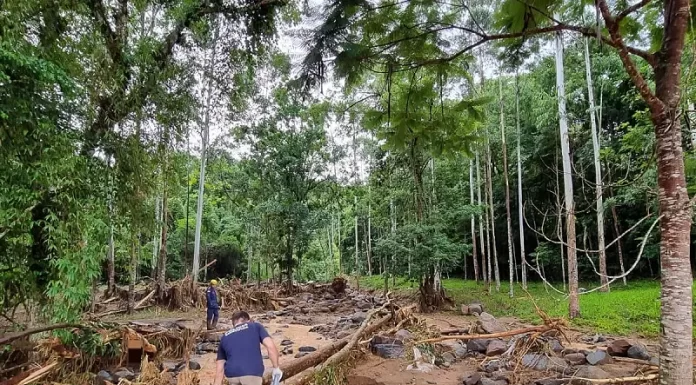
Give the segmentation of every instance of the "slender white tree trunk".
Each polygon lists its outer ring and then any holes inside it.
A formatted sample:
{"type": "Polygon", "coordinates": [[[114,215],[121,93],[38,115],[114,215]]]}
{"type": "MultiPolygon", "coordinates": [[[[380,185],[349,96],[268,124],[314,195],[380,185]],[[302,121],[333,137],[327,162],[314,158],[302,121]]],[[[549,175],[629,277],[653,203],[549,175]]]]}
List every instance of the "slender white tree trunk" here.
{"type": "Polygon", "coordinates": [[[479,213],[479,241],[481,253],[482,276],[482,280],[486,283],[490,284],[490,277],[489,273],[490,269],[490,258],[486,258],[490,250],[490,244],[488,240],[488,236],[487,225],[488,227],[487,210],[484,214],[483,209],[484,207],[482,197],[480,168],[479,153],[477,149],[475,156],[476,165],[477,193],[478,206],[480,210],[479,213]],[[484,243],[484,235],[486,239],[486,243],[484,243]],[[484,219],[484,215],[485,213],[485,222],[484,219]],[[484,223],[485,225],[485,232],[484,229],[484,223]]]}
{"type": "Polygon", "coordinates": [[[358,219],[357,208],[358,203],[357,196],[354,196],[354,205],[355,209],[354,220],[355,245],[355,272],[356,278],[359,274],[359,247],[358,224],[358,219]]]}
{"type": "Polygon", "coordinates": [[[202,223],[204,200],[205,176],[207,157],[207,150],[209,135],[210,118],[212,106],[212,73],[215,63],[216,43],[218,39],[219,29],[215,26],[214,38],[210,55],[205,73],[205,77],[207,78],[206,103],[202,140],[201,158],[199,182],[199,190],[197,200],[197,208],[194,250],[192,273],[194,286],[198,281],[199,277],[200,259],[200,250],[202,223]]]}
{"type": "Polygon", "coordinates": [[[510,202],[510,193],[508,172],[507,151],[507,146],[505,128],[504,106],[502,82],[502,78],[499,78],[500,110],[500,122],[501,138],[503,161],[503,175],[505,184],[506,204],[507,236],[508,245],[509,279],[509,296],[514,297],[514,279],[516,267],[515,268],[514,247],[512,229],[510,202]]]}
{"type": "MultiPolygon", "coordinates": [[[[470,220],[471,224],[472,250],[473,261],[474,277],[475,281],[478,282],[479,276],[479,270],[477,250],[476,228],[475,221],[475,216],[473,213],[470,220]]],[[[470,203],[472,207],[476,205],[475,199],[474,188],[474,163],[472,159],[470,159],[469,164],[469,177],[470,199],[470,203]]]]}
{"type": "Polygon", "coordinates": [[[517,139],[517,172],[518,182],[517,186],[519,234],[520,250],[522,274],[522,286],[525,291],[527,288],[527,264],[525,248],[524,223],[523,203],[522,184],[522,172],[521,149],[521,136],[520,119],[519,96],[520,92],[519,83],[519,78],[516,73],[516,117],[517,139]]]}
{"type": "MultiPolygon", "coordinates": [[[[492,182],[493,173],[492,168],[492,160],[490,148],[490,144],[487,140],[486,146],[487,164],[486,171],[487,169],[487,180],[488,200],[490,220],[491,248],[489,254],[489,258],[493,260],[494,276],[495,280],[496,290],[498,293],[500,290],[500,273],[497,255],[495,227],[495,215],[493,195],[492,182]]],[[[489,276],[491,274],[489,270],[489,276]]]]}
{"type": "Polygon", "coordinates": [[[161,207],[160,198],[156,196],[154,205],[155,213],[155,230],[153,236],[153,251],[151,264],[152,272],[152,279],[156,279],[157,267],[157,259],[159,252],[159,248],[161,241],[161,207]]]}
{"type": "Polygon", "coordinates": [[[692,145],[692,149],[696,152],[696,112],[693,101],[689,100],[687,104],[686,119],[688,119],[690,130],[690,137],[692,145]]]}
{"type": "Polygon", "coordinates": [[[371,226],[371,187],[368,179],[368,207],[367,230],[367,251],[368,271],[368,275],[371,276],[372,274],[372,249],[371,226]]]}
{"type": "Polygon", "coordinates": [[[569,134],[568,130],[566,108],[564,80],[563,49],[562,35],[560,31],[555,35],[556,49],[556,77],[559,117],[559,121],[563,167],[564,192],[566,216],[566,226],[568,269],[569,297],[569,318],[575,318],[580,316],[580,309],[578,297],[578,276],[576,250],[576,238],[574,204],[572,173],[570,154],[569,134]]]}
{"type": "Polygon", "coordinates": [[[601,291],[609,291],[609,284],[607,274],[606,254],[604,226],[604,215],[603,196],[602,173],[600,159],[600,140],[599,133],[596,121],[596,108],[594,98],[594,92],[591,73],[591,64],[589,52],[589,38],[584,38],[586,77],[589,103],[590,107],[590,118],[593,148],[595,172],[596,206],[597,216],[597,234],[598,240],[599,262],[600,281],[602,287],[601,291]]]}

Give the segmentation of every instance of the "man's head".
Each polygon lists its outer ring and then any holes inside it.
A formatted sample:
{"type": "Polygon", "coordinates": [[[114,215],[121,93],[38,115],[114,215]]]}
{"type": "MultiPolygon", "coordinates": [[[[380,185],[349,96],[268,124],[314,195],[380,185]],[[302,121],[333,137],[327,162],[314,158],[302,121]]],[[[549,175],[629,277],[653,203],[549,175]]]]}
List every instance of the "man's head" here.
{"type": "Polygon", "coordinates": [[[217,286],[218,282],[217,280],[213,279],[210,282],[210,286],[217,286]]]}
{"type": "Polygon", "coordinates": [[[250,321],[250,317],[248,313],[242,310],[234,312],[231,318],[233,325],[238,325],[238,324],[250,321]]]}

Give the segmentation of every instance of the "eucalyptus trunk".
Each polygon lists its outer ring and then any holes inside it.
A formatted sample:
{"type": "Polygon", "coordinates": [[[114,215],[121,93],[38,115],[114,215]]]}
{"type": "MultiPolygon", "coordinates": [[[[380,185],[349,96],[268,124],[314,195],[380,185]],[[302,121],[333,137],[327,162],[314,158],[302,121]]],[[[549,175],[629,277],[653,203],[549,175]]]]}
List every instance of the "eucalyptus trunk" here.
{"type": "Polygon", "coordinates": [[[589,50],[589,38],[584,38],[584,49],[586,76],[588,97],[590,108],[589,114],[590,118],[593,147],[593,155],[595,171],[595,193],[597,217],[597,231],[599,258],[599,267],[601,291],[609,291],[609,285],[607,271],[604,223],[604,215],[603,194],[602,173],[600,159],[600,139],[596,119],[596,108],[594,98],[594,92],[591,71],[591,64],[589,50]]]}
{"type": "Polygon", "coordinates": [[[199,189],[197,203],[197,208],[193,263],[192,271],[194,288],[199,278],[200,260],[200,249],[203,211],[204,202],[205,176],[207,157],[207,149],[209,138],[210,118],[212,106],[212,87],[213,79],[212,74],[215,63],[216,44],[219,36],[219,28],[215,25],[215,29],[211,52],[205,70],[205,76],[207,80],[205,108],[205,114],[203,127],[199,182],[199,189]]]}
{"type": "Polygon", "coordinates": [[[509,296],[514,297],[514,280],[515,272],[514,243],[512,231],[512,227],[510,203],[510,193],[508,171],[507,149],[507,145],[505,129],[504,106],[502,87],[502,79],[499,79],[500,109],[500,121],[501,139],[503,162],[503,174],[505,185],[505,195],[506,213],[507,231],[508,251],[509,273],[509,296]]]}
{"type": "MultiPolygon", "coordinates": [[[[495,223],[495,215],[492,184],[492,160],[490,148],[490,144],[487,140],[486,147],[486,153],[487,157],[486,166],[488,198],[490,221],[491,246],[489,254],[489,259],[492,259],[493,265],[496,291],[499,292],[501,284],[500,281],[500,274],[496,244],[495,223]]],[[[489,266],[489,276],[491,275],[490,270],[490,263],[489,266]]]]}
{"type": "Polygon", "coordinates": [[[564,82],[563,49],[562,37],[561,32],[556,32],[555,38],[556,48],[555,62],[556,66],[556,80],[558,104],[558,109],[563,170],[564,194],[566,217],[566,227],[567,247],[566,251],[568,263],[569,307],[569,317],[572,319],[580,316],[580,310],[578,294],[578,275],[576,251],[575,206],[573,194],[572,168],[571,166],[569,132],[568,131],[564,82]]]}
{"type": "Polygon", "coordinates": [[[490,245],[488,237],[488,226],[487,211],[483,210],[484,208],[482,197],[479,154],[478,149],[475,154],[477,187],[477,198],[479,210],[479,241],[481,253],[482,279],[486,284],[490,284],[490,277],[489,273],[490,269],[490,258],[486,258],[488,254],[487,250],[490,251],[490,245]],[[486,243],[484,243],[484,235],[486,239],[486,243]],[[485,221],[483,220],[485,215],[485,221]],[[485,225],[485,231],[483,230],[485,225]]]}
{"type": "Polygon", "coordinates": [[[516,118],[517,140],[517,171],[518,183],[517,187],[518,209],[518,218],[520,251],[522,275],[522,287],[525,291],[527,288],[527,264],[525,248],[524,223],[522,184],[522,172],[521,149],[521,138],[520,117],[519,96],[520,92],[519,81],[519,77],[516,73],[516,91],[515,95],[516,105],[516,118]]]}
{"type": "MultiPolygon", "coordinates": [[[[472,252],[473,262],[474,276],[475,282],[478,282],[479,276],[479,270],[478,259],[477,246],[476,231],[475,214],[472,214],[470,219],[472,243],[472,252]]],[[[474,162],[470,158],[469,165],[469,179],[470,199],[470,203],[473,208],[476,204],[475,200],[474,187],[474,162]]]]}
{"type": "Polygon", "coordinates": [[[161,238],[160,236],[161,245],[159,248],[159,256],[157,261],[156,288],[156,294],[160,300],[164,300],[166,277],[167,249],[167,240],[168,228],[167,224],[168,202],[168,195],[166,177],[165,178],[165,186],[162,197],[162,203],[161,216],[162,220],[161,229],[161,238]]]}
{"type": "Polygon", "coordinates": [[[127,309],[128,314],[132,314],[134,310],[135,302],[135,285],[137,277],[138,262],[138,258],[137,247],[138,238],[135,231],[135,225],[131,223],[131,245],[130,260],[129,269],[130,275],[128,296],[127,309]]]}

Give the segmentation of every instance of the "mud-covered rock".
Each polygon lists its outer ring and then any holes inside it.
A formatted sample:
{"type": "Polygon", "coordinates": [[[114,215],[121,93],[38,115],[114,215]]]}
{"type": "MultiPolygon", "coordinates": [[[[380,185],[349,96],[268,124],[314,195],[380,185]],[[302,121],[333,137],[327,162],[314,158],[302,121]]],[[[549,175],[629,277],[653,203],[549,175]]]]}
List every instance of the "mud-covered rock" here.
{"type": "Polygon", "coordinates": [[[583,365],[587,362],[584,354],[580,353],[569,353],[571,354],[567,354],[563,357],[572,365],[583,365]]]}
{"type": "Polygon", "coordinates": [[[483,364],[483,369],[488,373],[493,373],[499,371],[503,367],[503,363],[499,360],[492,360],[483,364]]]}
{"type": "Polygon", "coordinates": [[[117,382],[110,373],[104,370],[100,370],[97,374],[95,378],[95,385],[106,385],[108,381],[108,383],[112,383],[112,384],[117,382]]]}
{"type": "Polygon", "coordinates": [[[495,339],[495,340],[490,341],[490,342],[487,347],[486,351],[486,355],[489,356],[495,356],[499,355],[503,353],[507,350],[507,346],[505,342],[504,341],[495,339]]]}
{"type": "Polygon", "coordinates": [[[628,357],[641,360],[650,360],[650,355],[645,345],[638,343],[634,344],[628,349],[627,354],[628,357]]]}
{"type": "Polygon", "coordinates": [[[503,332],[506,330],[498,321],[495,317],[488,313],[482,312],[478,317],[477,323],[482,332],[490,334],[495,333],[503,332]]]}
{"type": "Polygon", "coordinates": [[[281,341],[280,345],[283,346],[288,346],[293,344],[293,341],[292,341],[288,339],[285,339],[281,341]]]}
{"type": "Polygon", "coordinates": [[[371,352],[376,355],[386,359],[392,359],[401,358],[405,356],[404,346],[399,344],[377,344],[371,346],[371,352]]]}
{"type": "Polygon", "coordinates": [[[484,309],[483,305],[479,303],[473,303],[468,305],[468,310],[469,314],[476,315],[480,315],[482,312],[483,314],[484,309]]]}
{"type": "Polygon", "coordinates": [[[127,379],[125,380],[131,381],[135,379],[136,375],[133,371],[127,368],[119,368],[119,369],[112,373],[112,376],[116,382],[118,382],[122,379],[127,379]]]}
{"type": "Polygon", "coordinates": [[[472,339],[467,342],[467,350],[470,351],[482,353],[485,353],[489,344],[492,341],[489,339],[472,339]]]}
{"type": "Polygon", "coordinates": [[[476,385],[480,381],[482,377],[480,373],[476,372],[465,373],[461,378],[461,384],[464,385],[476,385]]]}
{"type": "Polygon", "coordinates": [[[499,380],[497,380],[489,378],[481,378],[480,382],[479,380],[479,385],[507,385],[508,381],[503,379],[499,380]]]}
{"type": "Polygon", "coordinates": [[[307,352],[307,353],[316,351],[317,350],[315,347],[309,346],[302,346],[297,350],[300,352],[307,352]]]}
{"type": "Polygon", "coordinates": [[[581,380],[578,378],[597,379],[606,379],[611,378],[611,375],[602,369],[598,367],[594,366],[581,366],[577,371],[574,376],[576,378],[571,380],[571,384],[579,384],[583,385],[587,383],[587,381],[581,380]]]}
{"type": "Polygon", "coordinates": [[[523,366],[532,369],[543,371],[547,370],[549,365],[549,359],[546,355],[534,353],[530,353],[524,355],[521,362],[523,366]]]}
{"type": "Polygon", "coordinates": [[[607,354],[614,356],[620,356],[624,357],[627,356],[628,351],[631,346],[630,342],[624,339],[618,339],[610,342],[607,346],[607,354]]]}

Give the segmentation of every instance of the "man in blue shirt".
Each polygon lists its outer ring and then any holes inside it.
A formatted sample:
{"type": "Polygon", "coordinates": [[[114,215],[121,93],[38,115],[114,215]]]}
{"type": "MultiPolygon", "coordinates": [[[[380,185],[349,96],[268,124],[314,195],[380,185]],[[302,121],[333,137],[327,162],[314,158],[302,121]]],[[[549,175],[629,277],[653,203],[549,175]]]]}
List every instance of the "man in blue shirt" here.
{"type": "Polygon", "coordinates": [[[215,287],[217,286],[217,280],[214,279],[210,281],[210,284],[206,291],[207,315],[207,330],[215,330],[219,316],[219,308],[217,297],[217,292],[215,287]]]}
{"type": "Polygon", "coordinates": [[[262,325],[250,320],[249,314],[243,311],[237,311],[232,316],[233,328],[226,332],[221,339],[217,355],[216,375],[214,385],[222,385],[223,377],[227,377],[230,385],[262,385],[264,368],[260,345],[263,344],[266,348],[273,367],[273,377],[279,379],[283,376],[278,366],[279,354],[274,342],[262,325]]]}

